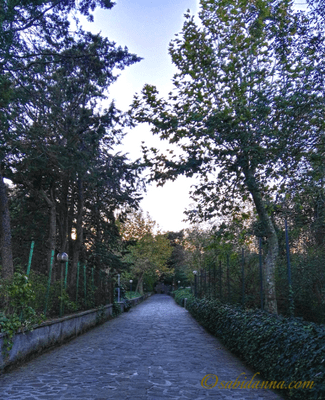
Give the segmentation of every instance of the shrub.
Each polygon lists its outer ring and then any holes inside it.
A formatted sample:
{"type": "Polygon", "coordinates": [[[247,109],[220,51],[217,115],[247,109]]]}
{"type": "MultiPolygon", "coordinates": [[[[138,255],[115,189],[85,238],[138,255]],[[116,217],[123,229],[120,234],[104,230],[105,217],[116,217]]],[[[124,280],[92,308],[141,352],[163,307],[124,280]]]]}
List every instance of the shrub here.
{"type": "Polygon", "coordinates": [[[129,311],[132,307],[132,304],[130,300],[126,298],[123,298],[122,301],[124,305],[124,310],[125,312],[129,311]]]}
{"type": "Polygon", "coordinates": [[[190,289],[186,288],[185,289],[183,288],[184,289],[179,289],[173,292],[173,295],[175,300],[179,305],[183,306],[184,301],[184,297],[185,298],[189,299],[187,300],[188,302],[191,298],[192,302],[194,300],[194,296],[192,294],[190,289]]]}
{"type": "Polygon", "coordinates": [[[112,316],[115,317],[121,314],[121,308],[120,304],[114,301],[113,303],[112,310],[112,316]]]}
{"type": "Polygon", "coordinates": [[[44,315],[37,315],[36,311],[29,304],[34,301],[36,296],[28,277],[18,272],[15,272],[14,277],[6,281],[2,279],[0,287],[0,305],[1,309],[0,314],[0,332],[5,334],[3,351],[4,355],[8,355],[8,352],[11,348],[13,343],[12,339],[16,332],[26,329],[31,331],[34,325],[39,323],[44,319],[44,315]]]}
{"type": "Polygon", "coordinates": [[[196,299],[187,292],[181,291],[175,291],[175,299],[178,304],[182,304],[182,299],[187,297],[187,308],[194,317],[210,332],[222,340],[229,350],[240,357],[256,371],[260,372],[266,380],[279,382],[284,381],[288,383],[294,381],[313,381],[315,386],[311,389],[289,389],[285,392],[289,398],[303,400],[310,399],[321,400],[325,398],[325,326],[303,321],[299,318],[286,318],[257,310],[244,310],[240,307],[236,307],[221,303],[220,300],[196,299]]]}

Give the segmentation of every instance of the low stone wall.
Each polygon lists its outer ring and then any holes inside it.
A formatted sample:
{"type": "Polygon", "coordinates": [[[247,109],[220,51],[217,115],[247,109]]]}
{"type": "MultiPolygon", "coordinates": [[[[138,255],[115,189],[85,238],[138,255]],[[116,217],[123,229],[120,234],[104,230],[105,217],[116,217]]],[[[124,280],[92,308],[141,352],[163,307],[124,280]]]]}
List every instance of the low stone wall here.
{"type": "MultiPolygon", "coordinates": [[[[0,370],[4,370],[10,366],[20,363],[36,354],[39,354],[52,347],[58,345],[83,333],[95,326],[100,322],[107,320],[112,316],[113,308],[112,304],[104,306],[104,316],[102,310],[96,309],[89,310],[57,319],[45,322],[35,327],[33,331],[28,331],[16,334],[13,339],[13,346],[9,353],[4,357],[3,351],[0,351],[0,370]]],[[[146,295],[130,300],[132,306],[138,304],[144,300],[151,294],[146,295]]],[[[0,334],[0,349],[2,349],[5,334],[0,334]]],[[[123,303],[120,303],[121,311],[124,311],[123,303]]]]}

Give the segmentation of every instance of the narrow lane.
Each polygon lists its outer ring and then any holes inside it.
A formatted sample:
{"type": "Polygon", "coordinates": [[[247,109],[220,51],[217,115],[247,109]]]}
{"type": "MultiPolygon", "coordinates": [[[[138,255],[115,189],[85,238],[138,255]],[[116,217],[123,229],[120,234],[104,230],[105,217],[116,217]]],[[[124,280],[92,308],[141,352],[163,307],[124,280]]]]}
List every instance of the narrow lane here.
{"type": "MultiPolygon", "coordinates": [[[[250,381],[254,374],[224,348],[216,338],[206,332],[191,316],[187,311],[177,305],[171,297],[164,295],[155,295],[126,313],[92,330],[68,343],[37,358],[9,373],[0,376],[0,399],[8,400],[75,399],[157,400],[166,399],[177,400],[184,399],[197,400],[211,398],[226,400],[246,400],[250,399],[263,400],[282,400],[275,392],[262,389],[221,389],[217,387],[209,389],[201,387],[201,379],[208,374],[217,375],[220,381],[235,381],[238,376],[241,381],[250,381]]],[[[212,384],[216,377],[211,377],[207,383],[212,384]]]]}

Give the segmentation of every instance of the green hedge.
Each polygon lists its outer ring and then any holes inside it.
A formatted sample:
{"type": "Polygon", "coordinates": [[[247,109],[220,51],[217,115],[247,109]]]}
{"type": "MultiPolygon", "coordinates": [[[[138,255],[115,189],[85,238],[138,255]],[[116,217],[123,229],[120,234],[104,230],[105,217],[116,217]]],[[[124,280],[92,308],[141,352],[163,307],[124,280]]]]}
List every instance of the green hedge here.
{"type": "Polygon", "coordinates": [[[291,399],[307,399],[320,400],[325,399],[325,326],[303,321],[298,318],[285,318],[257,310],[244,310],[240,307],[231,306],[214,299],[195,299],[189,290],[182,289],[175,292],[175,299],[178,304],[183,305],[183,299],[187,297],[187,308],[196,320],[210,332],[222,340],[229,350],[241,358],[256,371],[261,373],[265,380],[279,382],[284,381],[288,384],[294,381],[313,381],[315,386],[311,389],[288,389],[285,394],[291,399]]]}

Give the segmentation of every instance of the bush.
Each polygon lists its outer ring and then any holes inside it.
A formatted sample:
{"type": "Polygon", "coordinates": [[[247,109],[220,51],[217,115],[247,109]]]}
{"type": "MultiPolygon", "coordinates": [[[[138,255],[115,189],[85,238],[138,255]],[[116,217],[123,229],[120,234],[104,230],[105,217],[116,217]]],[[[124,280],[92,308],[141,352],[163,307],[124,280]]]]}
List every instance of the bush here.
{"type": "Polygon", "coordinates": [[[125,298],[123,298],[122,301],[124,305],[124,310],[125,312],[129,311],[132,307],[131,301],[129,299],[125,298]]]}
{"type": "Polygon", "coordinates": [[[114,301],[113,303],[112,310],[112,316],[115,317],[116,317],[121,314],[121,308],[120,304],[114,301]]]}
{"type": "Polygon", "coordinates": [[[189,299],[186,301],[192,301],[194,300],[194,296],[192,294],[190,289],[186,288],[185,289],[183,288],[184,289],[179,289],[173,292],[173,295],[175,300],[179,305],[183,306],[184,304],[184,298],[185,298],[189,299]]]}
{"type": "Polygon", "coordinates": [[[127,291],[129,292],[125,292],[125,298],[127,299],[131,299],[136,298],[141,296],[142,295],[138,292],[132,291],[133,292],[127,291]]]}
{"type": "Polygon", "coordinates": [[[7,355],[13,344],[12,338],[19,330],[23,331],[24,329],[31,330],[35,324],[37,324],[44,320],[44,316],[38,314],[30,304],[35,300],[36,296],[28,277],[16,271],[11,279],[1,281],[0,290],[0,333],[6,334],[4,341],[4,347],[2,350],[5,357],[7,355]]]}
{"type": "Polygon", "coordinates": [[[218,300],[196,299],[189,293],[181,290],[175,292],[175,299],[178,304],[182,304],[182,299],[187,297],[187,308],[193,316],[210,332],[222,340],[229,350],[240,357],[256,371],[260,372],[266,380],[279,382],[284,381],[288,383],[294,381],[313,381],[315,386],[311,389],[287,389],[286,394],[293,399],[313,399],[321,400],[325,398],[325,326],[303,321],[299,318],[286,318],[266,313],[259,310],[245,310],[241,308],[223,304],[218,300]]]}

